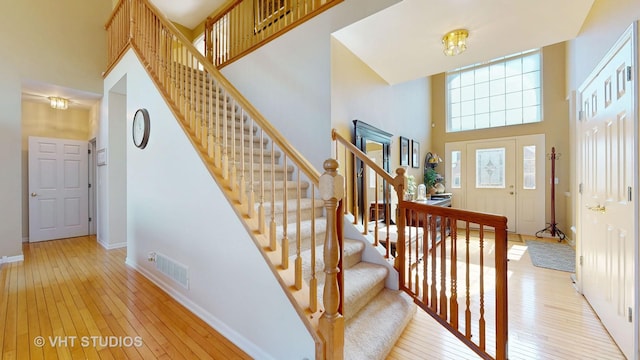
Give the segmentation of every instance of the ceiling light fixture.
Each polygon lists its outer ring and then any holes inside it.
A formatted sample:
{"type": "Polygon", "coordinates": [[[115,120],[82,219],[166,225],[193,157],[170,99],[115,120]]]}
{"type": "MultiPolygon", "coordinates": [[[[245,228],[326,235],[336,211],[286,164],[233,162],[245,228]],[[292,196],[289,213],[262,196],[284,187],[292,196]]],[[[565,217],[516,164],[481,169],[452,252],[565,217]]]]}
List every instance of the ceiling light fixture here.
{"type": "Polygon", "coordinates": [[[50,105],[53,109],[57,109],[64,110],[68,108],[68,99],[63,98],[59,97],[47,97],[50,101],[50,105]]]}
{"type": "Polygon", "coordinates": [[[458,29],[450,32],[443,36],[442,41],[443,46],[444,44],[444,54],[448,56],[454,56],[459,54],[465,51],[467,47],[466,40],[469,34],[467,29],[458,29]]]}

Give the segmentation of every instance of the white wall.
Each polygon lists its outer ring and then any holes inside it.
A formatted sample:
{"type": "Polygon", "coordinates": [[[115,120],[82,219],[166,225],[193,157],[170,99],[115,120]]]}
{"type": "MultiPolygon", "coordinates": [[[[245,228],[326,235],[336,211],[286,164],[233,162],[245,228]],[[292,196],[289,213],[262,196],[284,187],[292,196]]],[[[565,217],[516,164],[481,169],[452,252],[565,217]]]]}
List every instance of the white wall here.
{"type": "MultiPolygon", "coordinates": [[[[116,156],[110,153],[108,166],[100,167],[108,170],[114,162],[126,161],[126,221],[127,263],[145,274],[228,338],[240,346],[253,357],[263,359],[292,359],[313,358],[315,353],[314,342],[258,250],[230,205],[202,163],[191,144],[135,56],[131,49],[105,80],[105,103],[119,97],[111,89],[126,93],[126,115],[122,118],[108,117],[109,122],[119,121],[125,124],[126,134],[124,138],[126,153],[116,156]],[[162,253],[189,267],[190,289],[185,289],[160,274],[146,258],[150,252],[162,253]],[[148,108],[151,119],[150,139],[146,148],[141,150],[134,147],[131,140],[130,125],[133,114],[140,107],[148,108]]],[[[102,124],[99,143],[113,143],[115,135],[111,124],[102,124]]],[[[115,194],[109,186],[108,202],[119,201],[120,194],[115,194]]],[[[112,174],[102,173],[101,177],[113,180],[112,174]]],[[[123,99],[116,99],[116,108],[122,105],[123,99]]],[[[103,111],[112,109],[112,105],[103,105],[103,111]]]]}
{"type": "Polygon", "coordinates": [[[331,118],[331,33],[345,26],[398,2],[398,0],[347,0],[290,31],[257,50],[222,69],[223,73],[240,91],[318,170],[322,170],[322,164],[331,154],[330,142],[331,118]]]}
{"type": "Polygon", "coordinates": [[[640,3],[636,0],[596,0],[584,23],[580,32],[576,38],[568,42],[567,51],[567,91],[577,90],[579,86],[583,83],[595,67],[631,23],[640,19],[640,3]]]}
{"type": "MultiPolygon", "coordinates": [[[[21,198],[20,194],[21,186],[20,176],[21,172],[21,125],[20,118],[21,110],[20,103],[21,99],[20,92],[21,85],[19,75],[14,72],[12,67],[0,66],[0,116],[0,163],[4,175],[0,179],[0,264],[3,257],[17,259],[22,256],[21,219],[21,198]]],[[[0,59],[0,65],[4,62],[0,59]]]]}
{"type": "Polygon", "coordinates": [[[102,86],[101,72],[106,68],[106,34],[104,26],[111,9],[111,2],[107,0],[86,1],[76,0],[47,1],[43,0],[23,0],[9,3],[4,1],[0,13],[0,47],[2,51],[0,58],[0,139],[0,163],[4,173],[10,175],[0,177],[0,259],[4,256],[12,258],[21,256],[22,226],[21,179],[21,82],[26,79],[55,84],[88,92],[100,93],[102,86]]]}
{"type": "MultiPolygon", "coordinates": [[[[399,165],[400,156],[399,143],[399,135],[418,141],[420,145],[420,159],[422,163],[426,153],[430,151],[431,123],[431,92],[430,81],[427,77],[394,85],[389,85],[370,68],[341,43],[334,38],[332,42],[331,95],[331,127],[336,128],[341,135],[349,140],[353,138],[353,127],[352,120],[358,119],[392,134],[391,159],[390,169],[393,176],[399,165]]],[[[408,168],[406,174],[415,176],[418,184],[422,182],[422,167],[416,169],[408,168]]]]}

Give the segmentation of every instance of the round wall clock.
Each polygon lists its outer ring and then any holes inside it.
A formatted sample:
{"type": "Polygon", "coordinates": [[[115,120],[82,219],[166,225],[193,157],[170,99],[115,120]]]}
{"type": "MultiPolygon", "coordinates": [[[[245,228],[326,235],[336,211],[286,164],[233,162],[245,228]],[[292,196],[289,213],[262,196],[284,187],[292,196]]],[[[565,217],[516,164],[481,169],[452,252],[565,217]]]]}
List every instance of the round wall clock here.
{"type": "Polygon", "coordinates": [[[134,145],[140,149],[144,149],[148,143],[150,131],[150,119],[148,111],[143,108],[139,108],[136,112],[133,119],[132,133],[133,141],[134,145]]]}

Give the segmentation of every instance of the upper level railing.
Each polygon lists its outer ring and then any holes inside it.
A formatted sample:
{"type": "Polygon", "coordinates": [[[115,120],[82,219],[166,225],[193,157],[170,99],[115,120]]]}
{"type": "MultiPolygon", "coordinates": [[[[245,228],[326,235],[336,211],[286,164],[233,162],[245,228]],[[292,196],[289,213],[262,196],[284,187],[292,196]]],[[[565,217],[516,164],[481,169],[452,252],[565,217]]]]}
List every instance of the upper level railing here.
{"type": "Polygon", "coordinates": [[[206,58],[219,68],[239,58],[290,30],[344,0],[238,0],[230,3],[219,11],[215,16],[208,18],[205,24],[205,42],[206,58]]]}
{"type": "Polygon", "coordinates": [[[386,247],[386,257],[393,262],[399,273],[399,287],[412,296],[418,305],[484,359],[506,359],[508,326],[507,315],[507,217],[430,205],[416,201],[405,201],[406,182],[403,168],[397,169],[395,178],[391,176],[352,143],[333,130],[332,137],[335,141],[334,155],[341,165],[340,171],[345,174],[347,187],[353,189],[345,199],[347,210],[352,212],[354,223],[360,226],[364,234],[372,235],[375,246],[380,244],[386,247]],[[359,204],[379,204],[381,200],[376,190],[372,198],[357,192],[359,180],[367,185],[359,188],[382,189],[388,195],[382,197],[384,205],[360,209],[359,204]]]}
{"type": "Polygon", "coordinates": [[[135,52],[210,172],[223,191],[264,257],[270,264],[279,282],[316,342],[316,359],[342,359],[344,331],[341,308],[341,244],[337,234],[336,217],[337,207],[344,193],[342,176],[337,174],[335,160],[325,162],[325,172],[322,176],[219,72],[148,0],[121,0],[107,24],[109,72],[130,46],[135,52]],[[325,278],[323,303],[318,301],[316,265],[317,258],[316,249],[324,240],[324,268],[325,278]],[[311,254],[303,258],[302,251],[309,249],[311,254]]]}

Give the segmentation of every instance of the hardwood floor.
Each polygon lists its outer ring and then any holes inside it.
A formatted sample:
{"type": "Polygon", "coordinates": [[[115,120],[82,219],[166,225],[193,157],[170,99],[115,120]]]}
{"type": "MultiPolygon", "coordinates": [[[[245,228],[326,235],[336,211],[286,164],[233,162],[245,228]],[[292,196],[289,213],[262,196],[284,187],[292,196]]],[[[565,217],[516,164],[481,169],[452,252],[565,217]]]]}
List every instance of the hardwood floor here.
{"type": "Polygon", "coordinates": [[[141,275],[124,264],[126,249],[105,251],[93,238],[81,237],[23,245],[24,262],[5,264],[0,272],[0,359],[18,359],[250,359],[251,358],[141,275]]]}
{"type": "MultiPolygon", "coordinates": [[[[25,262],[5,264],[0,272],[0,359],[117,359],[121,358],[144,359],[250,359],[244,353],[142,276],[124,264],[126,249],[105,251],[93,238],[82,237],[24,245],[25,262]],[[40,335],[45,345],[37,347],[40,335]]],[[[509,315],[510,359],[620,359],[624,358],[582,296],[576,292],[569,278],[569,273],[539,268],[532,265],[524,242],[510,242],[509,315]]],[[[419,309],[416,315],[387,359],[401,360],[421,359],[476,359],[480,358],[419,309]]]]}
{"type": "MultiPolygon", "coordinates": [[[[590,359],[624,359],[623,355],[608,334],[583,296],[577,292],[572,283],[569,273],[536,267],[532,265],[525,241],[509,241],[509,323],[509,358],[518,360],[539,359],[559,360],[590,359]]],[[[441,360],[478,359],[481,358],[463,345],[427,314],[419,310],[397,343],[387,359],[400,360],[436,359],[441,360]]],[[[543,241],[557,241],[554,239],[547,239],[543,241]]]]}

